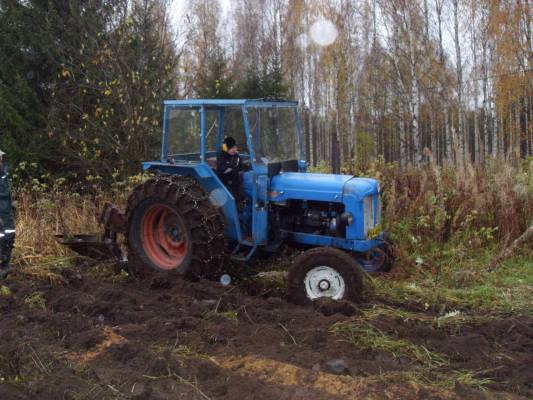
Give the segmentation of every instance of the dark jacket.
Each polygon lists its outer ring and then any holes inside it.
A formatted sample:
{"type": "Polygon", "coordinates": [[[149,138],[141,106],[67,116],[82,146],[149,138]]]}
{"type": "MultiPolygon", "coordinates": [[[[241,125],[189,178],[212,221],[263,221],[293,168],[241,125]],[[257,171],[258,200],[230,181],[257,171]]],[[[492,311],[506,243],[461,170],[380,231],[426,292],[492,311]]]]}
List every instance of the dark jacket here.
{"type": "Polygon", "coordinates": [[[7,172],[7,165],[0,161],[0,268],[8,265],[13,247],[15,238],[15,225],[9,178],[7,172]]]}
{"type": "Polygon", "coordinates": [[[216,171],[218,176],[224,184],[232,190],[238,189],[240,182],[239,172],[242,170],[242,161],[238,153],[232,156],[228,153],[224,151],[219,153],[217,160],[217,166],[216,171]]]}
{"type": "Polygon", "coordinates": [[[0,161],[0,233],[3,233],[5,229],[14,229],[13,210],[12,211],[13,206],[11,196],[9,177],[7,173],[7,165],[0,161]]]}

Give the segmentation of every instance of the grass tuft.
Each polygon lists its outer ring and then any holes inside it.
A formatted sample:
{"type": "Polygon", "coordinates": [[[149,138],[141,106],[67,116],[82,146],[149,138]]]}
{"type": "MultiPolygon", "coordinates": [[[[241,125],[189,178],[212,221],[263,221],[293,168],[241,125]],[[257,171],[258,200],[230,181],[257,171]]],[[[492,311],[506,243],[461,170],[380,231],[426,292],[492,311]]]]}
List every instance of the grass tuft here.
{"type": "Polygon", "coordinates": [[[0,297],[11,297],[12,295],[12,293],[9,287],[3,285],[1,286],[0,287],[0,297]]]}
{"type": "Polygon", "coordinates": [[[233,310],[225,311],[209,310],[211,311],[208,311],[203,314],[203,318],[207,319],[211,319],[219,317],[221,317],[231,321],[237,322],[238,320],[238,312],[233,310]]]}
{"type": "Polygon", "coordinates": [[[375,327],[371,324],[365,321],[349,321],[334,324],[330,329],[333,334],[341,336],[353,343],[357,347],[382,350],[390,353],[396,358],[406,357],[409,359],[429,368],[442,366],[448,363],[446,356],[429,350],[423,346],[419,346],[405,339],[397,339],[390,336],[375,327]]]}
{"type": "Polygon", "coordinates": [[[24,303],[29,307],[33,309],[37,309],[46,310],[46,300],[44,297],[43,292],[38,291],[31,294],[24,299],[24,303]]]}

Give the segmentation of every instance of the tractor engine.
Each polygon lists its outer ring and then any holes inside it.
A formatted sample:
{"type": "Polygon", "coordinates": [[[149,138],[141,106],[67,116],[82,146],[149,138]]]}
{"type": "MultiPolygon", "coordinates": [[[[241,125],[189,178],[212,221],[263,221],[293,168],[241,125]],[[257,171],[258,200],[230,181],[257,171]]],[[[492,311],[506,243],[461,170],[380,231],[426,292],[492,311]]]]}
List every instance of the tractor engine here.
{"type": "Polygon", "coordinates": [[[307,233],[319,235],[342,237],[346,237],[346,226],[348,222],[349,214],[344,213],[344,205],[339,203],[315,201],[297,200],[289,200],[284,203],[275,205],[279,218],[279,225],[282,230],[307,233]]]}

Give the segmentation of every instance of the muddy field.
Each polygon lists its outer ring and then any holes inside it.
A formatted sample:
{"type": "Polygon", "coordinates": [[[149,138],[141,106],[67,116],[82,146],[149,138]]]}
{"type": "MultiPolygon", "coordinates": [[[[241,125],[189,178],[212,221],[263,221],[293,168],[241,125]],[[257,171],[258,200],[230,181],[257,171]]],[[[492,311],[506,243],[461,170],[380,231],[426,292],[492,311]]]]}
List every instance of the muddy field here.
{"type": "Polygon", "coordinates": [[[259,295],[246,290],[244,285],[224,287],[215,282],[156,278],[141,281],[122,275],[100,279],[84,270],[64,269],[59,278],[46,280],[13,274],[5,281],[0,298],[0,399],[334,399],[366,398],[371,399],[483,399],[487,398],[516,399],[533,397],[533,319],[529,316],[486,315],[464,320],[459,323],[436,323],[435,315],[412,306],[385,303],[378,299],[362,305],[319,303],[314,309],[288,304],[277,291],[259,295]]]}

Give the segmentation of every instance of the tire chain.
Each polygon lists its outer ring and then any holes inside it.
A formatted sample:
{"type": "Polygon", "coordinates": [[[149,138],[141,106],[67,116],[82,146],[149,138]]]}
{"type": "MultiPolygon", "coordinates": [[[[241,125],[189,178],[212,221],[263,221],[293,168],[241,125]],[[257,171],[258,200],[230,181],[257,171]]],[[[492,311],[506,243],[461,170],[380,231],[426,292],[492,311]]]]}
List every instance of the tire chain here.
{"type": "Polygon", "coordinates": [[[169,194],[172,189],[176,192],[170,196],[179,209],[181,203],[189,202],[189,208],[183,215],[189,223],[191,219],[195,222],[190,226],[192,237],[205,234],[207,238],[193,238],[193,251],[191,263],[191,267],[187,273],[190,277],[218,279],[223,270],[224,232],[224,221],[219,211],[212,205],[206,192],[194,178],[163,174],[159,174],[136,187],[129,198],[126,213],[128,222],[135,207],[148,197],[155,196],[169,202],[169,194]],[[200,218],[194,221],[198,216],[189,216],[193,213],[200,213],[200,218]],[[199,228],[202,232],[192,232],[199,228]]]}

